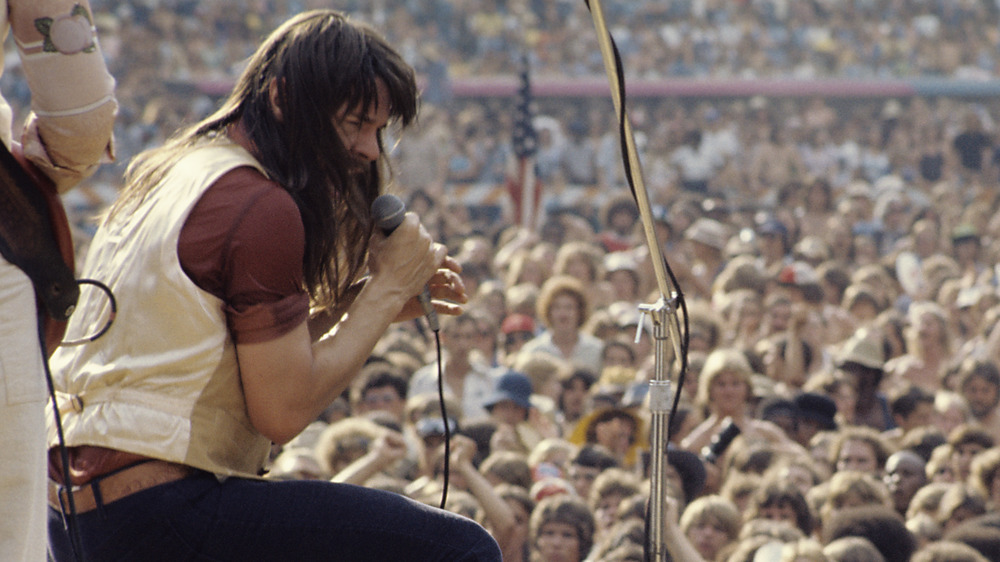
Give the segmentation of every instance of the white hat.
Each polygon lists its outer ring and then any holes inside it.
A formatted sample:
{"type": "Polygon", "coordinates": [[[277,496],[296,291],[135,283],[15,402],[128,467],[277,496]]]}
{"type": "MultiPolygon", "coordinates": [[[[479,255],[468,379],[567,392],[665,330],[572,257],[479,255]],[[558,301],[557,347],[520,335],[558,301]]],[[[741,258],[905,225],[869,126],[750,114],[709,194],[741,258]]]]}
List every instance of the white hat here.
{"type": "Polygon", "coordinates": [[[719,250],[724,250],[728,242],[730,236],[729,229],[723,224],[716,220],[705,218],[698,218],[685,232],[685,237],[690,240],[697,241],[719,250]]]}
{"type": "Polygon", "coordinates": [[[837,364],[842,366],[851,362],[871,369],[884,369],[885,358],[881,343],[881,339],[875,334],[866,329],[860,329],[847,341],[837,359],[837,364]]]}

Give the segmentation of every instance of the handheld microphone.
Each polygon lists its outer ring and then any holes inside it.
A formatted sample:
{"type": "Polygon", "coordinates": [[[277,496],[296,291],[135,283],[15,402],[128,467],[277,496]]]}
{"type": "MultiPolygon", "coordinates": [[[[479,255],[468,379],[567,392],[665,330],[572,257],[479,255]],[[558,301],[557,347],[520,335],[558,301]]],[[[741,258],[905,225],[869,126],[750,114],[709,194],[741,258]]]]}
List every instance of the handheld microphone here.
{"type": "MultiPolygon", "coordinates": [[[[384,194],[377,197],[372,203],[371,210],[376,225],[387,237],[403,222],[406,210],[404,202],[397,196],[390,194],[384,194]]],[[[421,304],[431,330],[435,332],[439,331],[438,317],[432,303],[429,289],[426,285],[418,298],[421,304]]]]}

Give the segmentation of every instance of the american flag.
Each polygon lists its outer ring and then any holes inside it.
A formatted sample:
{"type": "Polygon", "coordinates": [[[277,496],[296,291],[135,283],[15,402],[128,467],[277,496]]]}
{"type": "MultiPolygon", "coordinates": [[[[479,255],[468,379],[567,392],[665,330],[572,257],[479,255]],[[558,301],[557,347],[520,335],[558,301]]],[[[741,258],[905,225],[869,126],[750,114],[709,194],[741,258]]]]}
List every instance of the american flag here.
{"type": "Polygon", "coordinates": [[[515,213],[515,219],[521,226],[534,229],[538,220],[537,211],[540,199],[540,188],[535,177],[535,158],[538,148],[538,137],[532,121],[533,117],[532,97],[528,57],[524,56],[521,63],[520,80],[516,102],[512,141],[513,161],[508,168],[506,186],[512,200],[515,213]]]}

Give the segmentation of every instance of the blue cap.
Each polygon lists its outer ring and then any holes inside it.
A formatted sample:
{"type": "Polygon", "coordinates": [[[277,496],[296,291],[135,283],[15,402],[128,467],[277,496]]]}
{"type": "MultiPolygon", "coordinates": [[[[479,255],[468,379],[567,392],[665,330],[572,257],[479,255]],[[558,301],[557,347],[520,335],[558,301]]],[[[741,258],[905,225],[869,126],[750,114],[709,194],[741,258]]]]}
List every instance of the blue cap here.
{"type": "Polygon", "coordinates": [[[519,406],[530,409],[531,405],[530,401],[530,397],[532,393],[532,384],[529,378],[525,374],[515,371],[507,371],[496,380],[493,392],[489,399],[483,405],[488,409],[500,402],[507,400],[512,401],[519,406]]]}
{"type": "Polygon", "coordinates": [[[757,232],[762,235],[765,234],[776,234],[784,237],[788,235],[788,229],[780,220],[773,218],[768,218],[759,225],[757,232]]]}

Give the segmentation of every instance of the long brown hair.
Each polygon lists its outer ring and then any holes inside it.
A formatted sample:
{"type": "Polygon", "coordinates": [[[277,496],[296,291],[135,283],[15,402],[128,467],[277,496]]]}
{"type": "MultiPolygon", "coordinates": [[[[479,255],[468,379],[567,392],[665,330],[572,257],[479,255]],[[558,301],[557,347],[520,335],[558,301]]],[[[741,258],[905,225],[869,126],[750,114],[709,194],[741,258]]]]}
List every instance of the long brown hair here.
{"type": "Polygon", "coordinates": [[[343,109],[365,113],[378,101],[377,82],[382,81],[388,90],[390,119],[407,127],[417,116],[417,90],[413,70],[374,29],[329,9],[300,13],[273,31],[250,59],[228,98],[214,114],[174,135],[165,145],[136,156],[126,174],[126,187],[108,216],[136,206],[190,147],[225,132],[228,127],[240,123],[254,148],[253,153],[267,173],[291,195],[300,211],[306,234],[304,273],[306,288],[318,304],[329,304],[339,299],[347,285],[357,278],[365,264],[373,222],[370,215],[371,202],[379,195],[388,166],[384,153],[362,171],[337,132],[334,121],[343,109]],[[269,92],[272,83],[277,83],[280,118],[275,115],[269,92]]]}

